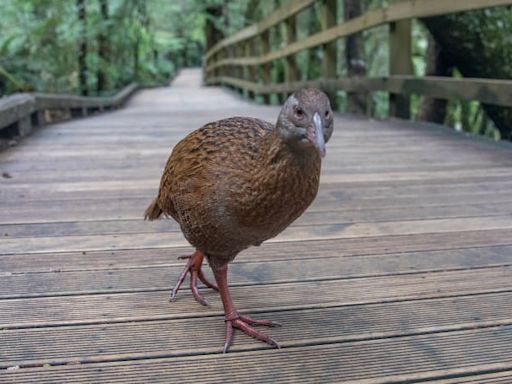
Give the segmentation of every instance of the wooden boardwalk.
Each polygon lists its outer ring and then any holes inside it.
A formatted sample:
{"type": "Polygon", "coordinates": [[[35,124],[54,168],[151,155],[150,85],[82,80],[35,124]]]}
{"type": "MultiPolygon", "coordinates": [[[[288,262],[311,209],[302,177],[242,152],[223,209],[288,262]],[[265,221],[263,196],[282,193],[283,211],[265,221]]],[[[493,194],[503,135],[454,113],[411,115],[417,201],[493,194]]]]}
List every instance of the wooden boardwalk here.
{"type": "Polygon", "coordinates": [[[512,145],[471,138],[438,127],[398,121],[381,122],[337,116],[335,133],[328,147],[319,196],[309,211],[279,237],[241,254],[231,266],[230,279],[234,301],[242,311],[281,322],[285,326],[267,331],[284,346],[276,351],[238,332],[230,354],[221,355],[224,329],[220,298],[213,292],[203,290],[212,307],[200,307],[185,290],[174,304],[167,301],[169,289],[184,264],[175,257],[191,251],[174,221],[143,222],[142,214],[157,188],[160,174],[172,146],[186,133],[213,119],[242,114],[275,121],[279,108],[252,105],[219,88],[200,88],[200,70],[184,70],[170,88],[146,90],[135,96],[124,110],[45,127],[10,149],[0,152],[0,283],[0,382],[70,383],[75,382],[258,383],[309,382],[395,383],[425,381],[437,383],[512,383],[512,145]]]}

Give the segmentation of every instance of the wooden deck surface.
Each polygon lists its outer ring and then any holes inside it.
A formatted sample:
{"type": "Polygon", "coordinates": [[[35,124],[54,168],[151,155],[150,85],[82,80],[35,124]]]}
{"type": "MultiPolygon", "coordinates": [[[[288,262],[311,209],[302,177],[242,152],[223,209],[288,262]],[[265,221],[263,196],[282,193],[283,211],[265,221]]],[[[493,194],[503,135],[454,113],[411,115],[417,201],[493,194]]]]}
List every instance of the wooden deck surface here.
{"type": "Polygon", "coordinates": [[[279,108],[252,105],[219,88],[200,88],[200,70],[184,70],[171,87],[141,91],[123,110],[46,127],[0,154],[0,273],[0,382],[70,383],[74,382],[259,383],[406,383],[424,381],[439,383],[512,383],[512,145],[467,137],[439,127],[399,121],[381,122],[338,116],[323,168],[321,190],[313,206],[283,234],[259,247],[242,252],[229,269],[234,302],[245,312],[279,321],[285,326],[267,331],[284,347],[276,351],[237,332],[231,354],[221,354],[224,334],[221,300],[215,292],[203,290],[212,307],[200,307],[185,289],[174,304],[167,301],[169,291],[184,263],[175,258],[191,250],[173,221],[143,222],[142,213],[156,192],[161,171],[173,145],[186,134],[206,122],[238,114],[275,121],[279,108]]]}

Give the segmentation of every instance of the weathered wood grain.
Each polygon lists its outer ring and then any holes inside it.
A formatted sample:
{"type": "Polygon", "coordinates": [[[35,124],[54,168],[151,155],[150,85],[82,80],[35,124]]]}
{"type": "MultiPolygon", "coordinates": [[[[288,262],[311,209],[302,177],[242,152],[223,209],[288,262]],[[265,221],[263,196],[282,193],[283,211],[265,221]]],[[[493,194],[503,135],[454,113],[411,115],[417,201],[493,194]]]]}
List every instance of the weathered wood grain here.
{"type": "MultiPolygon", "coordinates": [[[[510,313],[512,309],[512,293],[503,293],[480,296],[464,296],[446,299],[435,299],[378,304],[333,307],[318,309],[262,313],[257,316],[274,319],[287,327],[270,329],[269,334],[280,341],[282,347],[363,340],[409,335],[415,335],[511,324],[510,313]]],[[[193,351],[197,354],[218,353],[223,340],[223,325],[216,316],[181,320],[167,320],[126,323],[19,329],[5,330],[2,335],[3,346],[9,349],[9,354],[0,356],[0,369],[18,364],[22,366],[34,366],[46,364],[83,363],[115,361],[159,356],[163,353],[177,357],[189,354],[193,351]]],[[[248,337],[239,337],[233,351],[249,350],[262,347],[248,337]]]]}
{"type": "Polygon", "coordinates": [[[226,355],[218,354],[173,358],[167,357],[106,364],[69,365],[36,369],[16,370],[2,374],[0,381],[9,382],[19,382],[36,381],[40,383],[103,381],[110,382],[142,382],[219,383],[245,383],[262,382],[285,383],[359,383],[364,384],[407,383],[486,372],[512,369],[512,326],[416,336],[410,336],[355,342],[288,348],[281,350],[266,350],[243,352],[226,355]],[[494,348],[484,348],[490,344],[494,348]]]}
{"type": "MultiPolygon", "coordinates": [[[[484,269],[371,277],[272,284],[263,284],[256,288],[252,285],[234,286],[231,290],[235,304],[243,312],[257,313],[272,310],[293,310],[303,308],[317,308],[328,306],[350,305],[459,296],[512,291],[512,267],[497,267],[484,269]]],[[[216,292],[204,291],[205,296],[210,303],[211,307],[203,307],[196,303],[189,292],[183,292],[176,302],[168,303],[168,290],[149,290],[140,292],[63,296],[0,300],[0,328],[12,328],[86,324],[157,319],[186,318],[200,316],[222,315],[222,305],[216,292]]]]}
{"type": "MultiPolygon", "coordinates": [[[[230,270],[230,286],[291,282],[330,280],[363,277],[393,275],[466,269],[483,268],[512,265],[512,246],[472,248],[460,250],[373,255],[355,258],[340,258],[335,249],[324,252],[320,257],[311,257],[295,264],[292,259],[280,259],[280,255],[275,255],[275,259],[260,261],[260,258],[247,256],[242,262],[233,264],[230,270]]],[[[115,270],[93,270],[72,272],[56,271],[49,273],[13,274],[2,276],[0,283],[0,298],[16,298],[122,292],[130,292],[150,290],[171,290],[171,281],[178,276],[184,264],[170,259],[174,266],[143,267],[115,270]]],[[[205,274],[213,281],[210,271],[206,269],[205,274]]]]}
{"type": "MultiPolygon", "coordinates": [[[[504,229],[512,229],[512,214],[502,216],[476,217],[445,219],[414,220],[391,222],[372,222],[327,224],[310,226],[297,226],[289,227],[277,237],[267,240],[268,243],[277,242],[306,241],[324,239],[333,239],[380,236],[417,234],[421,233],[444,232],[458,233],[466,231],[504,229]]],[[[77,251],[88,251],[126,249],[167,248],[188,246],[188,243],[180,232],[159,232],[155,233],[97,235],[85,236],[61,236],[26,238],[11,238],[4,236],[2,240],[2,247],[0,254],[64,252],[77,251]]]]}
{"type": "MultiPolygon", "coordinates": [[[[316,240],[305,242],[285,242],[265,243],[260,247],[255,247],[243,252],[235,259],[234,264],[253,260],[264,261],[286,260],[299,262],[304,259],[330,257],[347,257],[377,255],[385,255],[393,253],[435,251],[480,248],[488,246],[505,246],[512,245],[512,230],[493,230],[489,231],[469,231],[456,234],[450,233],[433,233],[410,235],[386,236],[354,238],[330,240],[316,240]]],[[[177,256],[192,253],[192,247],[176,248],[114,250],[110,251],[42,253],[15,254],[0,256],[0,270],[8,273],[84,271],[128,269],[142,267],[165,267],[182,265],[177,256]]]]}
{"type": "Polygon", "coordinates": [[[475,377],[475,382],[508,380],[499,370],[512,370],[510,297],[512,290],[512,146],[460,135],[438,127],[397,121],[377,122],[336,115],[336,130],[328,148],[318,199],[308,212],[284,234],[269,242],[242,252],[229,269],[233,298],[242,311],[282,321],[285,327],[267,331],[286,347],[275,352],[237,333],[232,355],[219,355],[224,332],[220,299],[215,292],[201,288],[212,306],[199,307],[185,287],[174,304],[167,301],[169,288],[184,263],[175,257],[192,252],[173,221],[143,222],[139,216],[157,189],[159,174],[173,145],[190,131],[211,120],[234,115],[248,115],[274,121],[279,108],[252,105],[219,88],[200,88],[199,71],[183,71],[171,88],[147,90],[136,95],[124,110],[49,126],[34,133],[19,145],[0,153],[0,171],[13,175],[0,181],[0,382],[230,382],[332,382],[383,383],[475,377]]]}

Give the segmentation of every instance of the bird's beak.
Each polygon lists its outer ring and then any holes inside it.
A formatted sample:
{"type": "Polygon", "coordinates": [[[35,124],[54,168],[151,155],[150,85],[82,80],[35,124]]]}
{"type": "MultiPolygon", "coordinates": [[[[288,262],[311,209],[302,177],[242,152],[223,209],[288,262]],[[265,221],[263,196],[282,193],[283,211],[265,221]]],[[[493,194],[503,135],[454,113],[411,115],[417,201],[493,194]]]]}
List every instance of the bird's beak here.
{"type": "Polygon", "coordinates": [[[326,151],[323,129],[324,130],[323,124],[320,115],[316,112],[313,117],[313,125],[308,133],[308,138],[317,149],[322,157],[325,157],[326,151]]]}

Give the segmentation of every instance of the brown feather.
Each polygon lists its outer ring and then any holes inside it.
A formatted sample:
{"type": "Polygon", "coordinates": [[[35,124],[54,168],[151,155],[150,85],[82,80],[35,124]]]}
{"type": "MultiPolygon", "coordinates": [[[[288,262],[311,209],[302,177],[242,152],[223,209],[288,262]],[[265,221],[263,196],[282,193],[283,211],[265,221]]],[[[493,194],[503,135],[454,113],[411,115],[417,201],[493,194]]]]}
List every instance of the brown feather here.
{"type": "Polygon", "coordinates": [[[314,149],[305,154],[297,152],[282,140],[273,124],[261,120],[242,117],[233,117],[208,124],[192,132],[175,146],[163,172],[158,196],[146,211],[146,217],[151,220],[164,213],[174,218],[180,225],[184,235],[191,244],[207,255],[210,265],[215,269],[228,263],[241,251],[252,245],[259,245],[264,241],[277,235],[304,212],[314,199],[318,191],[321,163],[320,154],[314,149]]]}

